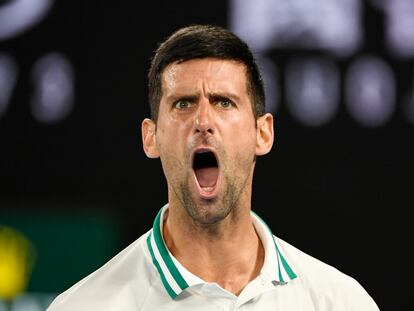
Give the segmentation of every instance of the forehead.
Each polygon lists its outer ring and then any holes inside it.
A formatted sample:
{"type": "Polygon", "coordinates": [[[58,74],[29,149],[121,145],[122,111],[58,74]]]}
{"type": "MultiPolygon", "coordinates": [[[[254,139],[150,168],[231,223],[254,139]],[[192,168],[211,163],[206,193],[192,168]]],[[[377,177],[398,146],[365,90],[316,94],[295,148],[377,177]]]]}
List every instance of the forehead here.
{"type": "Polygon", "coordinates": [[[242,95],[247,94],[247,79],[246,68],[244,64],[240,62],[232,60],[227,60],[212,58],[204,58],[202,59],[194,59],[182,62],[176,62],[168,65],[164,70],[162,74],[162,86],[163,94],[168,96],[170,92],[189,92],[200,91],[200,88],[206,88],[210,91],[217,92],[233,92],[242,95]]]}

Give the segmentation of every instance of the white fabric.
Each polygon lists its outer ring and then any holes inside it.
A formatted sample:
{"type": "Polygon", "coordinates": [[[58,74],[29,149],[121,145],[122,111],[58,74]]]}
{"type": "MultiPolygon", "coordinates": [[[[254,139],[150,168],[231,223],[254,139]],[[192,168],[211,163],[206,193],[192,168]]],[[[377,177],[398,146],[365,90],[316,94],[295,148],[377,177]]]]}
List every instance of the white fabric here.
{"type": "MultiPolygon", "coordinates": [[[[100,310],[104,311],[171,310],[245,310],[322,311],[370,311],[379,310],[375,303],[363,288],[352,278],[308,255],[272,235],[266,226],[256,215],[252,214],[253,223],[265,249],[265,261],[260,274],[246,286],[238,297],[214,283],[205,282],[187,270],[169,253],[178,270],[190,286],[184,290],[173,288],[179,294],[174,299],[169,295],[153,262],[147,243],[147,237],[154,229],[150,230],[99,269],[76,284],[56,298],[47,311],[89,311],[100,310]],[[280,260],[275,245],[294,272],[295,278],[290,280],[285,269],[281,271],[286,282],[279,282],[275,275],[278,269],[277,261],[280,260]]],[[[154,253],[158,252],[155,243],[151,240],[154,253]]],[[[161,254],[157,253],[157,261],[162,262],[161,254]]],[[[170,281],[173,276],[169,275],[170,281]]]]}

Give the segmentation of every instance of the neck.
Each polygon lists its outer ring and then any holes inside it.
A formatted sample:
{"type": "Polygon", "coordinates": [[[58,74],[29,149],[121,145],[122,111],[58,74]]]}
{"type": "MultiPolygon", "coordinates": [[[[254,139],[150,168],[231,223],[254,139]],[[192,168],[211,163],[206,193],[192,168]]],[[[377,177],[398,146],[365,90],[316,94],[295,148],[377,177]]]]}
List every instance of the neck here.
{"type": "Polygon", "coordinates": [[[170,205],[163,229],[163,233],[167,246],[176,259],[189,271],[207,282],[214,282],[237,296],[247,284],[258,275],[263,264],[264,258],[264,250],[253,225],[250,213],[250,206],[243,208],[234,208],[227,217],[218,223],[211,225],[200,224],[191,219],[181,206],[170,205]]]}

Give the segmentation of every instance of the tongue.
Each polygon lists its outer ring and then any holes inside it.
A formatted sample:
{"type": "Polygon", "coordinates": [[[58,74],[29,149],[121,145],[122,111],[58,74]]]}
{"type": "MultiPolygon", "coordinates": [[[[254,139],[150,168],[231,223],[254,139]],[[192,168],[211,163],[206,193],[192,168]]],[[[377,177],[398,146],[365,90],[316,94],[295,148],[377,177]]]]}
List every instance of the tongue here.
{"type": "Polygon", "coordinates": [[[202,187],[212,187],[216,184],[219,172],[217,167],[207,167],[205,168],[195,169],[195,173],[199,184],[202,187]]]}

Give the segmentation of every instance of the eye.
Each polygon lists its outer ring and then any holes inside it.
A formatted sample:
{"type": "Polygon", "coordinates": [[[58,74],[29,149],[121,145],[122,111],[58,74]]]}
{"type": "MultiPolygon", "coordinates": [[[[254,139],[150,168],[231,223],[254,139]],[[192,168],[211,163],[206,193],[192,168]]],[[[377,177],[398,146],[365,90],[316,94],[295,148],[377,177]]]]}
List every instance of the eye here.
{"type": "Polygon", "coordinates": [[[191,102],[190,102],[186,100],[178,100],[178,101],[174,103],[174,108],[179,109],[185,109],[190,107],[191,106],[191,102]]]}
{"type": "Polygon", "coordinates": [[[216,104],[218,106],[225,109],[228,109],[233,106],[233,104],[230,100],[224,99],[220,99],[222,100],[218,100],[216,104]]]}

